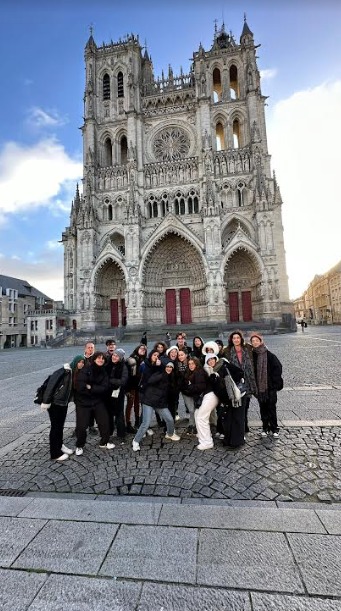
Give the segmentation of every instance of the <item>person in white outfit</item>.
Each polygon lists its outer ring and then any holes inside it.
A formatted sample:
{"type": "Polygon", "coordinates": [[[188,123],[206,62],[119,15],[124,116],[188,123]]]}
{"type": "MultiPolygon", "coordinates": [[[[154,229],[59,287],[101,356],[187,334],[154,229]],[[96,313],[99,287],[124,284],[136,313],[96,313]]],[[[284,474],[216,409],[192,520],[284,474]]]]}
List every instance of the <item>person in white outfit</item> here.
{"type": "MultiPolygon", "coordinates": [[[[210,416],[213,411],[219,404],[219,399],[211,389],[210,385],[208,385],[208,392],[204,395],[202,403],[198,410],[195,411],[195,420],[197,431],[197,435],[199,443],[196,447],[199,450],[206,450],[214,447],[210,426],[210,416]]],[[[202,349],[202,351],[205,356],[205,363],[204,368],[209,377],[214,371],[213,367],[214,367],[218,360],[219,347],[215,342],[211,341],[205,343],[202,349]]]]}

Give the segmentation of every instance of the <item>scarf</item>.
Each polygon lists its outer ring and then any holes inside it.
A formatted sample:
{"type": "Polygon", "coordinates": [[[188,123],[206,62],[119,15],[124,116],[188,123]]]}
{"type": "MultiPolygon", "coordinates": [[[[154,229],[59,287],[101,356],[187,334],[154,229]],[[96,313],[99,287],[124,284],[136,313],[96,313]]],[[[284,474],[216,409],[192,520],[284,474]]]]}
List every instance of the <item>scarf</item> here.
{"type": "Polygon", "coordinates": [[[233,364],[237,366],[243,370],[244,374],[244,378],[246,389],[246,396],[249,397],[253,395],[257,394],[257,386],[253,367],[248,350],[244,347],[242,347],[242,362],[239,361],[236,351],[233,345],[230,350],[229,360],[233,364]]]}
{"type": "Polygon", "coordinates": [[[268,387],[267,364],[267,347],[263,344],[253,349],[257,355],[257,377],[258,397],[260,401],[266,400],[268,396],[268,387]]]}

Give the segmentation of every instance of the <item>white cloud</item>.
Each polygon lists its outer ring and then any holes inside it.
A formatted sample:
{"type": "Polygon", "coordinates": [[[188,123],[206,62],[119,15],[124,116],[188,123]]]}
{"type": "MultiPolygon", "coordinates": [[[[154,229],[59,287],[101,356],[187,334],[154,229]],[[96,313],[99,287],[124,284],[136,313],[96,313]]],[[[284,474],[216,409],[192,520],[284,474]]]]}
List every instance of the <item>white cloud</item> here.
{"type": "Polygon", "coordinates": [[[277,76],[277,69],[275,68],[271,68],[269,69],[265,69],[260,71],[260,76],[262,81],[267,80],[269,80],[277,76]]]}
{"type": "Polygon", "coordinates": [[[39,290],[54,300],[63,300],[63,258],[62,251],[56,251],[53,253],[49,252],[49,256],[42,256],[40,260],[28,261],[24,259],[20,260],[14,257],[0,256],[0,274],[14,277],[26,280],[39,290]]]}
{"type": "Polygon", "coordinates": [[[276,172],[283,199],[283,214],[290,292],[292,298],[300,296],[315,275],[325,272],[341,259],[340,238],[340,193],[337,180],[340,173],[340,164],[339,143],[341,139],[341,81],[324,83],[314,88],[298,92],[276,104],[268,121],[269,149],[273,156],[273,166],[276,172]]]}
{"type": "MultiPolygon", "coordinates": [[[[48,138],[40,141],[30,147],[21,145],[15,142],[7,142],[0,152],[0,223],[5,221],[5,215],[31,210],[40,206],[52,207],[52,199],[61,194],[64,189],[69,190],[71,181],[79,179],[82,174],[82,164],[79,160],[71,158],[60,143],[54,138],[48,138]]],[[[59,205],[61,209],[61,200],[59,196],[59,205]]]]}
{"type": "Polygon", "coordinates": [[[56,127],[63,126],[68,122],[67,118],[62,116],[54,109],[44,110],[38,107],[32,107],[28,112],[27,122],[32,126],[37,128],[56,127]]]}
{"type": "Polygon", "coordinates": [[[62,248],[62,245],[60,241],[56,240],[50,240],[46,242],[46,248],[49,250],[57,250],[62,248]]]}

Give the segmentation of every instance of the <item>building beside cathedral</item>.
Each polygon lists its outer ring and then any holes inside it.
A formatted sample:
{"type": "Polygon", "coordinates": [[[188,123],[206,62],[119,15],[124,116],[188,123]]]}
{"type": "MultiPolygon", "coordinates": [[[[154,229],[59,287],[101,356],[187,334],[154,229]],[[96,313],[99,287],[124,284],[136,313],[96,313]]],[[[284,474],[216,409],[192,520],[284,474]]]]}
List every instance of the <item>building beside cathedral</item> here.
{"type": "Polygon", "coordinates": [[[98,47],[91,33],[85,48],[85,82],[83,139],[84,163],[83,194],[77,190],[72,206],[69,226],[64,233],[65,306],[80,329],[93,330],[104,327],[185,324],[205,322],[275,321],[279,324],[293,309],[289,301],[281,211],[282,201],[275,175],[271,173],[264,110],[266,98],[262,93],[253,34],[245,20],[239,42],[223,28],[215,30],[212,48],[205,50],[202,45],[194,52],[189,74],[175,75],[170,65],[167,74],[155,79],[151,57],[134,35],[98,47]]]}

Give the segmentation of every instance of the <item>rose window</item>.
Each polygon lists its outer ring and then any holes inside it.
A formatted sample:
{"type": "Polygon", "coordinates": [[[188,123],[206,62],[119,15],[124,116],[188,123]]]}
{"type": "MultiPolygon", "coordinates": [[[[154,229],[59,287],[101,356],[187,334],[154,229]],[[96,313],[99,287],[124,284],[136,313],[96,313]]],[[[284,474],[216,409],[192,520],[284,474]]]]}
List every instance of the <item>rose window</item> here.
{"type": "Polygon", "coordinates": [[[154,144],[154,152],[155,158],[159,161],[172,161],[181,159],[187,156],[190,148],[190,141],[185,131],[180,128],[167,128],[162,131],[155,137],[154,144]]]}

